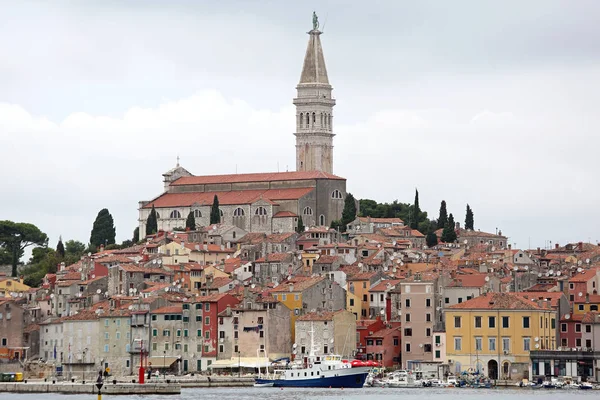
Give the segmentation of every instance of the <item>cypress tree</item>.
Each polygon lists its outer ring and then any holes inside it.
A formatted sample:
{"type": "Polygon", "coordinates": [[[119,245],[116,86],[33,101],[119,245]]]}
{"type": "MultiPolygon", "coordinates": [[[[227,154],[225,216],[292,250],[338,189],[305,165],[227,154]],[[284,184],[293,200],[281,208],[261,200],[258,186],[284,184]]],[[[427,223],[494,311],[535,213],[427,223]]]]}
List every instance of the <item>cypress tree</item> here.
{"type": "Polygon", "coordinates": [[[457,237],[455,230],[455,225],[454,218],[452,213],[450,213],[448,219],[446,226],[444,228],[442,235],[442,241],[446,243],[453,243],[456,241],[457,237]]]}
{"type": "Polygon", "coordinates": [[[136,227],[133,232],[133,237],[132,241],[134,245],[135,244],[139,242],[139,227],[136,227]]]}
{"type": "Polygon", "coordinates": [[[438,240],[436,234],[433,232],[431,232],[426,235],[426,244],[428,247],[432,247],[438,244],[438,240]]]}
{"type": "Polygon", "coordinates": [[[190,212],[187,217],[186,222],[186,229],[194,230],[196,229],[196,225],[195,218],[193,211],[190,211],[190,212]]]}
{"type": "Polygon", "coordinates": [[[221,219],[219,207],[219,201],[217,195],[215,195],[211,209],[210,216],[210,224],[219,224],[221,221],[221,219]]]}
{"type": "Polygon", "coordinates": [[[437,228],[440,229],[444,228],[447,222],[448,218],[446,204],[445,200],[442,200],[439,212],[439,216],[437,222],[437,228]]]}
{"type": "Polygon", "coordinates": [[[299,216],[297,226],[297,232],[299,233],[303,233],[305,229],[302,218],[303,217],[299,216]]]}
{"type": "Polygon", "coordinates": [[[154,205],[153,205],[149,216],[147,220],[146,227],[146,236],[154,234],[158,232],[157,219],[157,215],[155,210],[154,205]]]}
{"type": "Polygon", "coordinates": [[[473,212],[469,205],[470,204],[467,204],[466,209],[465,228],[466,229],[474,230],[474,217],[473,212]]]}
{"type": "Polygon", "coordinates": [[[62,258],[64,258],[65,254],[65,249],[64,245],[62,241],[62,237],[60,235],[56,250],[57,254],[62,258]]]}
{"type": "Polygon", "coordinates": [[[411,216],[410,227],[413,229],[418,229],[419,221],[420,216],[421,212],[419,204],[419,194],[417,189],[415,189],[415,198],[413,208],[413,215],[411,216]]]}
{"type": "Polygon", "coordinates": [[[344,204],[344,208],[342,213],[341,226],[341,231],[345,233],[347,225],[355,219],[357,214],[356,201],[354,197],[351,193],[348,193],[345,198],[344,204]]]}
{"type": "Polygon", "coordinates": [[[99,247],[100,245],[104,245],[115,244],[116,231],[113,218],[107,208],[100,210],[93,224],[90,239],[90,243],[92,246],[99,247]]]}

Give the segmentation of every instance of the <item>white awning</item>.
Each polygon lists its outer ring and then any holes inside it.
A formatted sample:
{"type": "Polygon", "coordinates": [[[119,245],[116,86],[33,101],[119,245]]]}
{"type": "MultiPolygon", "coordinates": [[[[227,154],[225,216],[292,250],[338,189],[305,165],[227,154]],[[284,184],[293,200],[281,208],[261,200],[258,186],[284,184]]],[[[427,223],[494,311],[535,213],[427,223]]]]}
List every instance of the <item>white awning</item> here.
{"type": "MultiPolygon", "coordinates": [[[[177,361],[178,357],[168,357],[158,356],[154,356],[152,357],[148,357],[148,366],[154,368],[168,368],[171,366],[177,361]]],[[[138,363],[138,367],[139,369],[139,365],[138,363]]]]}
{"type": "Polygon", "coordinates": [[[272,362],[266,358],[248,357],[243,357],[239,358],[233,357],[228,360],[218,360],[212,363],[207,367],[212,368],[236,368],[240,367],[245,368],[261,368],[268,367],[272,362]]]}

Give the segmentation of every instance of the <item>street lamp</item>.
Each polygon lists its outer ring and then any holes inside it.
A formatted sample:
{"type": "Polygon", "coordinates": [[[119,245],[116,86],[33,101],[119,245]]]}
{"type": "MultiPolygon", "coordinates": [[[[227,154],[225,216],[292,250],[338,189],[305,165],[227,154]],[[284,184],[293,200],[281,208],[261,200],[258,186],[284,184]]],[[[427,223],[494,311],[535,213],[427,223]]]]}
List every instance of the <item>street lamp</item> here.
{"type": "Polygon", "coordinates": [[[82,370],[83,368],[82,375],[82,381],[84,385],[85,383],[85,364],[86,360],[85,359],[87,350],[89,349],[85,348],[83,350],[83,358],[82,363],[83,361],[82,370]]]}
{"type": "Polygon", "coordinates": [[[241,377],[241,353],[242,352],[238,351],[238,377],[241,377]]]}
{"type": "Polygon", "coordinates": [[[165,380],[166,378],[166,350],[164,350],[163,353],[163,376],[165,380]]]}

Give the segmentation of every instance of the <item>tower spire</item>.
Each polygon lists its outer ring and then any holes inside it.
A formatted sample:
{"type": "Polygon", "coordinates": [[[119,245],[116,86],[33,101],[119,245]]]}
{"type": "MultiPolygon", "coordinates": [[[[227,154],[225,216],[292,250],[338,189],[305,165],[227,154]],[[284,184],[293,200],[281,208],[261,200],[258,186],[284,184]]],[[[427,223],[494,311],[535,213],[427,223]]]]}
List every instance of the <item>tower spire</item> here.
{"type": "Polygon", "coordinates": [[[297,97],[293,100],[296,107],[296,170],[301,171],[321,171],[333,173],[333,156],[332,109],[336,102],[332,97],[332,88],[329,82],[320,36],[319,24],[317,15],[313,11],[313,29],[308,32],[309,40],[304,59],[300,80],[297,88],[297,97]]]}

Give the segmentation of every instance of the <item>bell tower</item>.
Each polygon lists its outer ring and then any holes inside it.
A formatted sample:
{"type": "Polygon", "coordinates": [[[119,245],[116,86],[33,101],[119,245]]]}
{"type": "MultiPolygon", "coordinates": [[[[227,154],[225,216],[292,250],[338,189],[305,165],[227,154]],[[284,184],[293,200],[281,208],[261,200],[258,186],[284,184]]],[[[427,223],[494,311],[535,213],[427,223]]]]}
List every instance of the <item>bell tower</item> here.
{"type": "Polygon", "coordinates": [[[333,139],[334,135],[332,130],[333,116],[332,110],[336,102],[332,97],[332,87],[329,82],[320,39],[322,33],[319,29],[318,17],[313,12],[313,29],[308,32],[309,40],[299,83],[296,88],[298,96],[292,101],[296,107],[296,171],[321,171],[333,174],[333,139]]]}

